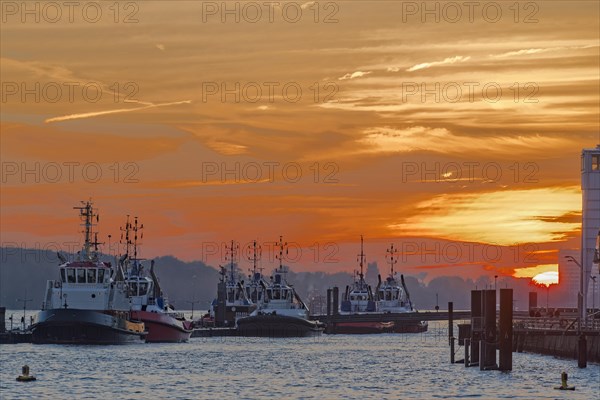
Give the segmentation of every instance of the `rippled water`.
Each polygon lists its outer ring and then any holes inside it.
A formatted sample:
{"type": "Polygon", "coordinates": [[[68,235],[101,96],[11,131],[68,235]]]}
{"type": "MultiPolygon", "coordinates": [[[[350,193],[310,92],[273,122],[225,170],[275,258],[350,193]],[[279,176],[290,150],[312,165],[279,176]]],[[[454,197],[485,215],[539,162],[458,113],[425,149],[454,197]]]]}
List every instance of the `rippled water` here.
{"type": "Polygon", "coordinates": [[[187,344],[138,344],[115,346],[37,345],[0,345],[0,398],[5,399],[42,398],[134,398],[208,398],[295,398],[320,399],[358,398],[362,399],[435,398],[511,398],[538,399],[543,398],[598,399],[600,391],[600,365],[591,364],[585,369],[577,369],[576,361],[531,354],[513,354],[513,372],[481,371],[476,367],[466,369],[460,364],[450,365],[445,323],[431,323],[429,332],[422,334],[394,334],[358,336],[340,335],[298,339],[228,338],[194,338],[187,344]],[[39,379],[35,382],[21,383],[14,381],[24,363],[29,364],[34,375],[39,379]],[[569,384],[578,387],[574,392],[557,391],[552,388],[559,385],[561,371],[569,373],[569,384]]]}

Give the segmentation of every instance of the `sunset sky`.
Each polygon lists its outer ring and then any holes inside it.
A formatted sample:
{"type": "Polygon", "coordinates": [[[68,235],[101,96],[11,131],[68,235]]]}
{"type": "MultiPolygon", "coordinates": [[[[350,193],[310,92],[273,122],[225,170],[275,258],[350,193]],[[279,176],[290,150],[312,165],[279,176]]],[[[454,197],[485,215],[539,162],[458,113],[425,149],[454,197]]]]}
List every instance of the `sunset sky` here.
{"type": "Polygon", "coordinates": [[[77,216],[72,207],[91,197],[100,211],[100,239],[108,244],[108,233],[115,242],[126,214],[138,216],[145,226],[142,254],[147,257],[171,254],[185,260],[203,260],[212,266],[224,262],[215,245],[235,238],[243,247],[255,238],[263,244],[264,264],[269,265],[271,245],[281,234],[290,244],[290,266],[296,270],[353,271],[361,233],[365,238],[367,260],[385,270],[385,248],[392,243],[403,252],[397,269],[410,275],[476,277],[486,274],[529,276],[556,269],[558,248],[578,248],[581,212],[580,151],[599,144],[600,80],[599,2],[587,1],[492,2],[502,14],[497,18],[487,2],[478,2],[471,19],[466,7],[459,18],[446,2],[436,2],[440,16],[421,14],[420,2],[368,1],[300,2],[260,8],[261,16],[245,2],[228,2],[235,14],[224,14],[220,2],[140,1],[119,3],[119,11],[102,2],[101,17],[95,24],[78,9],[53,23],[54,10],[41,8],[39,22],[2,2],[1,47],[1,155],[2,159],[1,228],[3,246],[49,247],[79,239],[77,216]]]}

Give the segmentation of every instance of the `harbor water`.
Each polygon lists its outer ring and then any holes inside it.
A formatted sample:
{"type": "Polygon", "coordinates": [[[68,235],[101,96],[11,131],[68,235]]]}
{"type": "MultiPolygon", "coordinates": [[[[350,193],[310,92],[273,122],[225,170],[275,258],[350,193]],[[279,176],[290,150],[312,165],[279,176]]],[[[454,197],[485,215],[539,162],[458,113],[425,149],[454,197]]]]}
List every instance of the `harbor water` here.
{"type": "MultiPolygon", "coordinates": [[[[592,363],[585,369],[578,369],[575,361],[533,354],[514,353],[513,372],[481,371],[476,367],[466,368],[461,364],[450,365],[446,323],[433,321],[427,334],[337,335],[298,339],[240,338],[193,338],[186,344],[136,344],[116,346],[40,345],[22,344],[0,346],[0,398],[5,399],[43,398],[104,399],[122,398],[139,399],[169,398],[174,399],[239,399],[272,398],[335,399],[348,398],[366,399],[445,398],[596,399],[600,390],[600,366],[592,363]],[[26,383],[14,381],[24,364],[28,364],[38,381],[26,383]],[[576,386],[574,393],[554,390],[560,383],[560,373],[568,372],[570,385],[576,386]]],[[[458,348],[457,359],[463,358],[458,348]]]]}

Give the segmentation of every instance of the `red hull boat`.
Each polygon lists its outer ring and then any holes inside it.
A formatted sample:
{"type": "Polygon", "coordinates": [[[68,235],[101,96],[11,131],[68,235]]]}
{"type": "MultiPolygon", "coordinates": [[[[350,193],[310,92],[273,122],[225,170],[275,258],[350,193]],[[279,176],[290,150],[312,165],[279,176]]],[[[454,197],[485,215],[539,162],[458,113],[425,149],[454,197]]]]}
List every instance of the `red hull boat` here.
{"type": "Polygon", "coordinates": [[[190,338],[193,330],[192,321],[187,321],[182,313],[175,312],[173,307],[169,303],[161,288],[158,278],[154,271],[154,260],[151,260],[150,277],[144,272],[142,260],[137,257],[138,247],[138,233],[143,228],[143,224],[139,226],[137,216],[131,224],[128,216],[126,224],[122,229],[126,246],[125,255],[118,261],[121,268],[120,273],[124,275],[131,309],[131,317],[143,322],[148,332],[145,338],[147,342],[185,342],[190,338]],[[129,257],[130,247],[133,247],[133,258],[129,257]]]}
{"type": "Polygon", "coordinates": [[[148,332],[146,336],[146,342],[184,342],[188,341],[192,333],[192,322],[180,319],[170,313],[141,311],[131,311],[132,318],[143,322],[148,332]]]}
{"type": "Polygon", "coordinates": [[[343,322],[335,324],[335,334],[373,334],[394,332],[394,322],[343,322]]]}

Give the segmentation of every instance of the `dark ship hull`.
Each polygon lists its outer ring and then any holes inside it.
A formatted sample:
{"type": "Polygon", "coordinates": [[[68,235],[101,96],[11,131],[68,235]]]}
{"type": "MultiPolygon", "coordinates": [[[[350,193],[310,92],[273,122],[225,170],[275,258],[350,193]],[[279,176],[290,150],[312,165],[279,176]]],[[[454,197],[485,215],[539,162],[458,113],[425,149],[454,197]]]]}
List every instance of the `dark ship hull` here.
{"type": "Polygon", "coordinates": [[[36,344],[120,344],[143,341],[146,333],[143,329],[143,324],[135,323],[128,320],[126,314],[114,313],[106,313],[102,311],[69,309],[52,309],[41,311],[38,315],[37,322],[31,327],[32,333],[32,342],[36,344]]]}
{"type": "Polygon", "coordinates": [[[272,314],[262,314],[238,319],[237,324],[238,335],[249,337],[305,337],[317,335],[323,331],[323,325],[316,321],[310,321],[302,318],[272,314]]]}
{"type": "Polygon", "coordinates": [[[325,332],[329,334],[367,334],[390,333],[420,333],[428,331],[428,323],[424,321],[416,321],[403,318],[403,314],[364,313],[347,316],[343,319],[331,322],[328,326],[325,332]]]}
{"type": "Polygon", "coordinates": [[[393,331],[395,333],[420,333],[428,331],[428,323],[424,321],[414,322],[406,323],[408,322],[403,322],[395,321],[393,331]]]}

